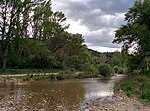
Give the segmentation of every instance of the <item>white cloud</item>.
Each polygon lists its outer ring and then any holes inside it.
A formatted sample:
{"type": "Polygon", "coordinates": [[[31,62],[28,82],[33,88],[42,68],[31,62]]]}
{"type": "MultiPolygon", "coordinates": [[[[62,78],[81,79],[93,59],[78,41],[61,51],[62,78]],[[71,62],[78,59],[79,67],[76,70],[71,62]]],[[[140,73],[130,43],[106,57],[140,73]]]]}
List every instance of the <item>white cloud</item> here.
{"type": "Polygon", "coordinates": [[[88,32],[87,27],[80,25],[80,20],[76,21],[71,21],[73,20],[69,19],[67,20],[67,24],[70,24],[69,30],[68,28],[67,31],[73,33],[74,34],[79,33],[84,35],[88,32]]]}
{"type": "Polygon", "coordinates": [[[113,44],[112,43],[113,40],[115,35],[114,32],[120,25],[124,24],[124,14],[127,12],[128,8],[132,6],[135,0],[132,1],[130,0],[85,0],[52,0],[52,7],[54,11],[60,11],[64,12],[67,18],[68,18],[66,22],[70,24],[70,28],[68,30],[69,32],[74,33],[80,33],[84,36],[85,42],[89,48],[100,51],[113,51],[119,49],[120,49],[121,45],[113,44]]]}
{"type": "Polygon", "coordinates": [[[114,48],[104,47],[94,46],[90,46],[89,44],[88,48],[91,49],[93,49],[99,52],[108,52],[121,51],[121,48],[114,48]]]}

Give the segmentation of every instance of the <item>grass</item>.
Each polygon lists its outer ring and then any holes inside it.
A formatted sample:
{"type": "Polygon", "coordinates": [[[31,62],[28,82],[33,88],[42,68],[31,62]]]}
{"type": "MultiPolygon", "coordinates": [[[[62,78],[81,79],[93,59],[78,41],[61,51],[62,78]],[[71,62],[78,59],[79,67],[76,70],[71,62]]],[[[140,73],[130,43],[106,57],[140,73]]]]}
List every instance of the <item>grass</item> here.
{"type": "Polygon", "coordinates": [[[22,74],[35,73],[51,73],[58,72],[58,70],[54,70],[53,68],[53,70],[47,69],[0,69],[0,74],[22,74]]]}
{"type": "Polygon", "coordinates": [[[3,77],[5,76],[0,76],[0,80],[11,80],[13,78],[20,79],[24,81],[29,80],[30,80],[30,76],[14,76],[16,77],[11,76],[7,76],[3,77]]]}
{"type": "Polygon", "coordinates": [[[56,70],[58,71],[54,70],[50,70],[34,69],[4,69],[6,70],[0,69],[0,74],[3,75],[1,74],[5,75],[10,74],[8,75],[12,74],[10,75],[17,74],[28,74],[30,75],[20,76],[6,76],[4,77],[0,76],[0,79],[5,79],[3,80],[8,79],[14,78],[18,79],[27,80],[33,79],[31,80],[59,80],[74,79],[92,78],[95,78],[99,76],[96,74],[87,74],[82,72],[78,72],[69,70],[62,71],[56,70]],[[37,74],[35,75],[32,77],[31,78],[31,74],[37,74]],[[54,75],[54,72],[57,72],[58,74],[55,73],[54,75]]]}
{"type": "Polygon", "coordinates": [[[129,97],[136,97],[142,100],[146,103],[150,104],[150,78],[144,75],[137,75],[133,77],[129,76],[128,76],[121,81],[117,82],[115,87],[115,91],[123,90],[129,97]]]}

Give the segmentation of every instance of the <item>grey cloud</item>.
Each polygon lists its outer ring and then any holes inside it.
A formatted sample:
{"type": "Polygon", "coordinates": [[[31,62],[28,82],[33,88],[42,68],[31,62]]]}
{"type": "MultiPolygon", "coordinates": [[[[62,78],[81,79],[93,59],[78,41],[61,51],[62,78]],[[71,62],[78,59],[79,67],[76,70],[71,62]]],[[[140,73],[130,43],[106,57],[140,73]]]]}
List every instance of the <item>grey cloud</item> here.
{"type": "Polygon", "coordinates": [[[136,0],[92,0],[88,3],[92,5],[90,5],[91,9],[94,7],[95,8],[100,8],[105,12],[109,14],[111,13],[112,14],[118,12],[118,13],[122,13],[127,11],[127,9],[131,7],[135,1],[136,0]]]}
{"type": "Polygon", "coordinates": [[[106,28],[115,28],[119,26],[124,23],[124,14],[121,14],[117,13],[114,15],[105,15],[107,14],[93,15],[93,14],[89,12],[84,18],[85,19],[81,19],[82,23],[81,21],[81,25],[86,25],[89,29],[90,31],[95,30],[97,30],[105,27],[106,28]]]}
{"type": "Polygon", "coordinates": [[[124,17],[119,16],[120,13],[122,13],[126,12],[128,8],[132,6],[134,1],[132,0],[90,0],[86,3],[81,2],[77,1],[62,0],[63,4],[64,4],[61,8],[65,13],[67,17],[75,21],[81,20],[81,25],[84,25],[88,27],[90,31],[91,30],[96,30],[102,27],[117,27],[123,23],[124,21],[124,17]],[[107,20],[108,16],[111,16],[111,19],[107,20]]]}
{"type": "Polygon", "coordinates": [[[127,12],[129,7],[132,7],[133,3],[134,5],[135,0],[83,0],[79,1],[63,0],[52,0],[55,1],[59,1],[63,5],[59,6],[59,2],[58,5],[57,10],[59,10],[63,11],[70,20],[75,21],[80,21],[80,25],[86,26],[89,32],[90,33],[85,35],[84,34],[86,43],[89,44],[99,46],[116,48],[121,46],[120,45],[112,44],[112,41],[114,37],[114,34],[111,35],[112,29],[117,28],[121,25],[125,23],[124,20],[124,13],[126,13],[127,12]],[[94,35],[93,33],[94,31],[94,35]]]}
{"type": "Polygon", "coordinates": [[[122,45],[118,45],[112,44],[112,41],[114,37],[114,33],[113,35],[114,31],[115,30],[110,28],[108,29],[104,29],[106,28],[99,30],[95,32],[92,32],[86,35],[85,38],[85,42],[90,45],[93,46],[95,45],[96,46],[104,47],[117,48],[121,46],[122,45]]]}

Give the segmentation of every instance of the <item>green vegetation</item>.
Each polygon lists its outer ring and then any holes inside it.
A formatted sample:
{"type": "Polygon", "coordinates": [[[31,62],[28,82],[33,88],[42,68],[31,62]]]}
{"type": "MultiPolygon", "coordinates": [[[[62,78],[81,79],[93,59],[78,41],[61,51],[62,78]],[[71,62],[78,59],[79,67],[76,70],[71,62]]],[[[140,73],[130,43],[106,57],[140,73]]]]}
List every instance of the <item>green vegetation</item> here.
{"type": "Polygon", "coordinates": [[[0,30],[0,67],[4,69],[9,68],[14,69],[61,69],[70,68],[81,69],[81,65],[85,63],[87,64],[91,64],[92,60],[90,57],[91,55],[87,49],[85,45],[83,45],[84,41],[81,34],[72,34],[65,31],[69,25],[65,23],[66,19],[65,15],[61,12],[53,12],[51,9],[51,1],[43,0],[38,1],[36,0],[23,0],[25,1],[19,0],[0,0],[0,11],[1,9],[0,18],[1,23],[0,27],[3,30],[0,30]],[[28,24],[32,22],[32,25],[28,24]]]}
{"type": "Polygon", "coordinates": [[[147,102],[150,103],[150,56],[150,10],[150,2],[149,0],[145,0],[141,1],[142,0],[137,0],[132,8],[130,8],[128,12],[125,15],[125,20],[127,23],[126,25],[122,25],[119,29],[116,30],[116,33],[115,38],[113,42],[116,43],[123,43],[122,50],[122,54],[125,53],[129,53],[127,57],[126,55],[125,62],[125,66],[126,68],[122,70],[119,70],[119,68],[115,66],[114,68],[115,72],[122,73],[122,71],[126,73],[128,75],[127,76],[124,80],[120,81],[117,85],[117,90],[121,89],[126,92],[127,95],[133,97],[131,96],[135,96],[142,99],[147,102]],[[135,50],[133,52],[129,51],[131,48],[135,50]]]}
{"type": "Polygon", "coordinates": [[[118,73],[119,69],[119,67],[118,66],[114,66],[113,69],[115,73],[118,73]]]}
{"type": "Polygon", "coordinates": [[[116,66],[114,66],[113,69],[115,73],[120,74],[125,74],[125,68],[120,67],[116,66]]]}
{"type": "Polygon", "coordinates": [[[103,76],[106,77],[106,76],[110,76],[112,73],[112,67],[111,69],[110,65],[106,64],[102,64],[100,65],[99,65],[98,69],[98,73],[103,76]]]}
{"type": "MultiPolygon", "coordinates": [[[[99,76],[97,74],[83,74],[83,73],[80,73],[80,74],[59,74],[55,76],[55,77],[57,80],[65,80],[65,79],[84,79],[84,78],[95,78],[99,76]]],[[[49,78],[53,80],[53,78],[49,78]]],[[[54,77],[54,76],[53,76],[54,77]]]]}
{"type": "Polygon", "coordinates": [[[115,89],[116,91],[121,89],[122,90],[130,97],[134,97],[135,96],[139,98],[144,100],[146,102],[150,103],[150,86],[149,88],[150,84],[150,78],[146,77],[148,76],[140,75],[138,75],[134,77],[128,76],[123,80],[117,83],[116,82],[116,87],[115,89]]]}
{"type": "Polygon", "coordinates": [[[116,32],[115,38],[113,42],[116,43],[123,43],[122,50],[127,53],[131,47],[132,48],[134,49],[134,53],[133,51],[128,58],[127,66],[132,71],[136,70],[140,70],[141,73],[150,73],[150,35],[150,10],[147,9],[150,9],[150,2],[149,0],[139,1],[137,0],[132,8],[130,8],[128,12],[125,15],[125,19],[127,22],[127,24],[126,25],[122,25],[116,32]]]}
{"type": "Polygon", "coordinates": [[[33,74],[40,73],[54,73],[60,71],[58,70],[54,70],[56,69],[51,70],[53,69],[49,70],[51,69],[0,69],[0,74],[6,75],[9,74],[30,74],[35,73],[33,74]]]}
{"type": "MultiPolygon", "coordinates": [[[[97,78],[98,76],[98,74],[87,74],[79,72],[77,73],[69,71],[62,71],[58,73],[47,73],[43,74],[45,73],[34,74],[20,75],[20,74],[17,76],[18,75],[10,76],[5,75],[7,76],[0,76],[0,80],[4,80],[2,81],[14,79],[17,81],[18,80],[26,81],[33,80],[60,80],[73,79],[77,79],[92,78],[97,78]]],[[[13,82],[15,82],[14,80],[13,82]]]]}
{"type": "Polygon", "coordinates": [[[122,62],[118,61],[115,56],[121,56],[120,52],[110,53],[101,53],[88,49],[84,42],[83,36],[80,34],[72,34],[66,31],[70,24],[66,24],[66,18],[63,12],[53,12],[51,8],[51,0],[23,0],[25,1],[19,0],[0,0],[0,11],[1,9],[0,18],[0,50],[0,73],[2,74],[29,73],[51,72],[54,70],[60,71],[61,70],[73,70],[83,72],[86,74],[97,73],[98,68],[99,64],[111,64],[111,68],[119,62],[120,66],[122,62]],[[114,60],[110,60],[113,56],[114,60]],[[28,23],[33,23],[31,24],[28,23]]]}
{"type": "MultiPolygon", "coordinates": [[[[25,75],[27,76],[14,76],[16,77],[10,76],[0,76],[0,80],[5,80],[3,81],[7,80],[16,79],[26,81],[26,80],[30,80],[31,76],[30,78],[30,75],[25,75]]],[[[14,80],[14,82],[15,82],[15,81],[14,80]]]]}

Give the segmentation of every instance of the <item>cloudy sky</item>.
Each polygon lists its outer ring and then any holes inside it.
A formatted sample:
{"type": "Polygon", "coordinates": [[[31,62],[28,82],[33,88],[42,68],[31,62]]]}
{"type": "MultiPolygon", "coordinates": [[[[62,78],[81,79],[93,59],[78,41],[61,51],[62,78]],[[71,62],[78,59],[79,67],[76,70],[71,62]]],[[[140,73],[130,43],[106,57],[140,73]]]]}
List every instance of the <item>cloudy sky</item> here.
{"type": "Polygon", "coordinates": [[[61,11],[66,15],[67,19],[67,23],[70,24],[70,28],[68,30],[69,32],[74,33],[79,33],[83,35],[85,40],[85,42],[89,49],[90,48],[101,52],[114,51],[120,49],[121,45],[113,44],[112,41],[114,37],[114,32],[120,25],[125,24],[124,18],[124,14],[128,11],[128,8],[132,7],[135,1],[136,0],[52,0],[52,9],[55,11],[61,11]]]}

